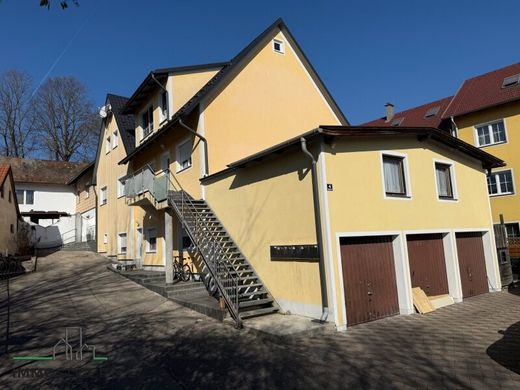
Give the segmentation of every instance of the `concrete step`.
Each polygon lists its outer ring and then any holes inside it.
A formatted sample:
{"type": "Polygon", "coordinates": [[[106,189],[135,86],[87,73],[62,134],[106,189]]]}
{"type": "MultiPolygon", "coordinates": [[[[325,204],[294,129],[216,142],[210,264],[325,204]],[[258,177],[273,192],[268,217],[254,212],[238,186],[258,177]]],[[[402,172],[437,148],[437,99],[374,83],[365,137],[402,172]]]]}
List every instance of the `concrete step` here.
{"type": "Polygon", "coordinates": [[[240,312],[240,317],[244,320],[246,319],[264,315],[275,313],[279,311],[279,309],[275,307],[271,306],[271,307],[264,308],[240,312]]]}
{"type": "Polygon", "coordinates": [[[258,299],[243,301],[239,302],[239,308],[252,308],[250,307],[265,305],[269,304],[270,305],[274,303],[273,299],[269,298],[265,298],[263,299],[258,299]]]}

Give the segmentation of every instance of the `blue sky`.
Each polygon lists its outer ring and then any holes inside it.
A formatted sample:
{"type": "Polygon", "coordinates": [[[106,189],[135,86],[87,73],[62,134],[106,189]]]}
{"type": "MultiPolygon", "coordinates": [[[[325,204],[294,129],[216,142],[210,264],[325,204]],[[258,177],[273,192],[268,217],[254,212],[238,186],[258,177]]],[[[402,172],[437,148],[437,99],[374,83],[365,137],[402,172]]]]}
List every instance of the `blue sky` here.
{"type": "Polygon", "coordinates": [[[481,0],[338,1],[284,0],[272,1],[222,0],[216,1],[140,0],[80,0],[80,6],[62,11],[57,0],[50,11],[39,7],[37,0],[0,0],[0,40],[3,54],[0,58],[0,72],[13,68],[25,70],[33,76],[36,84],[40,82],[70,42],[72,43],[52,70],[50,76],[73,75],[86,84],[92,101],[98,106],[102,105],[107,92],[130,95],[150,70],[157,68],[229,60],[279,16],[283,18],[351,123],[356,124],[384,115],[384,102],[391,101],[400,110],[453,94],[464,79],[520,61],[520,22],[520,2],[516,0],[485,1],[481,0]]]}

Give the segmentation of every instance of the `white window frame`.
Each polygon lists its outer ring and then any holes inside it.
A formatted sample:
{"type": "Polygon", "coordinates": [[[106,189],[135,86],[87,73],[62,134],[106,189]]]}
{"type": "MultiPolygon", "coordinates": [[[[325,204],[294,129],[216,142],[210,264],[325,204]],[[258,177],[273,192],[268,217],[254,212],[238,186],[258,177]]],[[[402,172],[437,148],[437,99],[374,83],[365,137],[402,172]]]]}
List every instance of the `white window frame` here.
{"type": "MultiPolygon", "coordinates": [[[[520,221],[506,221],[505,220],[504,225],[513,225],[513,224],[518,226],[520,231],[520,221]]],[[[506,232],[507,234],[507,229],[506,232]]]]}
{"type": "Polygon", "coordinates": [[[112,144],[111,148],[114,149],[118,146],[118,142],[119,136],[118,129],[115,129],[112,134],[111,137],[111,144],[112,144]]]}
{"type": "Polygon", "coordinates": [[[149,253],[156,253],[157,251],[157,229],[155,228],[148,228],[146,231],[146,238],[145,236],[146,244],[146,252],[149,253]],[[150,244],[150,237],[154,237],[155,239],[155,249],[151,249],[150,244]],[[156,234],[154,236],[150,235],[150,231],[151,233],[152,231],[156,234]]]}
{"type": "Polygon", "coordinates": [[[128,237],[126,232],[121,232],[119,233],[118,234],[118,254],[126,254],[128,249],[128,237]],[[122,243],[122,236],[124,236],[126,240],[126,244],[125,249],[123,252],[122,243]]]}
{"type": "Polygon", "coordinates": [[[35,199],[35,192],[37,191],[25,189],[24,192],[24,204],[27,205],[34,205],[35,199]],[[33,192],[32,193],[32,202],[30,203],[28,203],[27,196],[29,191],[33,192]]]}
{"type": "Polygon", "coordinates": [[[435,188],[437,200],[441,202],[456,202],[459,200],[459,196],[457,186],[456,174],[455,169],[455,162],[447,160],[433,159],[433,169],[435,188]],[[451,184],[452,188],[452,192],[453,198],[441,198],[439,194],[439,184],[437,180],[436,168],[436,164],[441,164],[450,166],[449,167],[451,184]]]}
{"type": "Polygon", "coordinates": [[[141,134],[141,141],[139,142],[142,142],[148,138],[152,133],[153,135],[154,126],[153,113],[154,115],[153,104],[149,104],[143,111],[141,111],[139,119],[140,120],[141,134]],[[145,129],[144,125],[142,117],[146,113],[148,116],[151,109],[151,117],[152,118],[148,117],[148,125],[145,129]],[[149,133],[145,135],[145,130],[148,129],[149,127],[149,133]]]}
{"type": "Polygon", "coordinates": [[[124,192],[125,186],[126,185],[121,182],[121,179],[123,179],[127,176],[126,175],[122,175],[117,178],[116,187],[117,185],[117,197],[118,199],[124,196],[125,194],[125,190],[124,192]]]}
{"type": "Polygon", "coordinates": [[[280,54],[285,54],[285,43],[284,41],[280,39],[274,38],[272,41],[272,48],[273,52],[280,54]],[[280,46],[280,50],[276,50],[275,48],[275,44],[279,44],[280,46]]]}
{"type": "Polygon", "coordinates": [[[169,94],[165,91],[162,90],[159,94],[158,97],[158,103],[160,119],[160,124],[164,123],[168,118],[169,98],[169,94]],[[167,106],[163,107],[163,97],[165,94],[166,98],[166,105],[167,106]]]}
{"type": "Polygon", "coordinates": [[[100,192],[99,205],[102,206],[108,204],[108,190],[107,186],[103,186],[100,188],[100,192]]]}
{"type": "Polygon", "coordinates": [[[477,147],[482,148],[495,145],[499,145],[508,143],[508,134],[506,122],[504,118],[503,118],[479,124],[474,125],[474,142],[477,147]],[[502,121],[504,128],[505,141],[501,141],[495,142],[493,133],[491,125],[502,121]],[[479,141],[478,132],[477,128],[487,126],[490,133],[490,137],[491,143],[487,144],[480,145],[479,141]]]}
{"type": "Polygon", "coordinates": [[[381,151],[379,156],[380,164],[380,170],[381,176],[382,188],[384,199],[395,200],[412,200],[412,189],[410,177],[410,172],[408,158],[408,154],[392,151],[381,151]],[[386,191],[385,183],[384,168],[383,157],[385,156],[402,158],[403,160],[404,175],[405,185],[405,195],[400,196],[396,196],[388,195],[386,191]]]}
{"type": "Polygon", "coordinates": [[[499,181],[497,184],[497,189],[499,192],[495,194],[490,194],[487,185],[487,180],[486,182],[486,186],[488,190],[488,194],[490,197],[507,196],[512,196],[516,194],[516,185],[514,176],[514,172],[512,168],[506,168],[508,169],[494,170],[492,171],[491,175],[495,175],[502,172],[509,171],[511,172],[511,176],[513,188],[513,191],[511,192],[502,193],[501,190],[499,181]]]}
{"type": "Polygon", "coordinates": [[[176,154],[175,158],[176,162],[176,173],[180,173],[185,171],[189,169],[193,166],[193,154],[194,153],[190,154],[190,165],[186,167],[182,167],[179,162],[180,150],[181,146],[182,146],[187,143],[191,143],[192,142],[191,138],[186,138],[178,143],[176,146],[176,154]]]}
{"type": "Polygon", "coordinates": [[[111,149],[111,135],[107,135],[109,136],[105,138],[105,152],[106,154],[110,153],[111,149]]]}

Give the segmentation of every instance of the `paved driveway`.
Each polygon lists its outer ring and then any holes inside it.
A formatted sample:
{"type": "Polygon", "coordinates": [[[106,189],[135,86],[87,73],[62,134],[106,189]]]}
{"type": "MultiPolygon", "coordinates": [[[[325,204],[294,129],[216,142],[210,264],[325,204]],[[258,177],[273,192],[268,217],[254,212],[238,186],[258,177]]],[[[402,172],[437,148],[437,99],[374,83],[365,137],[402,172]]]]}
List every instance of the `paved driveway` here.
{"type": "Polygon", "coordinates": [[[247,388],[426,388],[495,389],[520,388],[520,296],[512,292],[486,294],[423,316],[418,315],[395,317],[354,327],[343,333],[325,331],[280,338],[249,329],[239,330],[184,308],[106,269],[106,260],[93,254],[60,252],[41,260],[38,272],[24,275],[12,282],[12,328],[13,344],[8,355],[0,358],[0,388],[72,388],[247,388]],[[63,334],[65,327],[82,327],[86,343],[96,346],[97,356],[107,356],[108,361],[93,362],[89,358],[82,361],[66,361],[62,352],[56,361],[34,361],[12,360],[18,356],[46,356],[52,353],[52,347],[63,334]]]}

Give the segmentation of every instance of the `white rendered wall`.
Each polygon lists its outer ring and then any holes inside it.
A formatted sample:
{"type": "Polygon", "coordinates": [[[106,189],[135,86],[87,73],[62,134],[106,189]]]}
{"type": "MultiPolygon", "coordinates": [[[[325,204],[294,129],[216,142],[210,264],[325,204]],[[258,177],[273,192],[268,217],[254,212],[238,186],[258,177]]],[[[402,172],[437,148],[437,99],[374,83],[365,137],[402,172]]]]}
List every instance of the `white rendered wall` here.
{"type": "Polygon", "coordinates": [[[16,183],[16,190],[34,190],[34,204],[30,205],[22,204],[19,205],[20,212],[35,211],[52,211],[65,212],[71,215],[75,213],[76,205],[76,198],[75,191],[73,186],[49,184],[16,183]]]}

